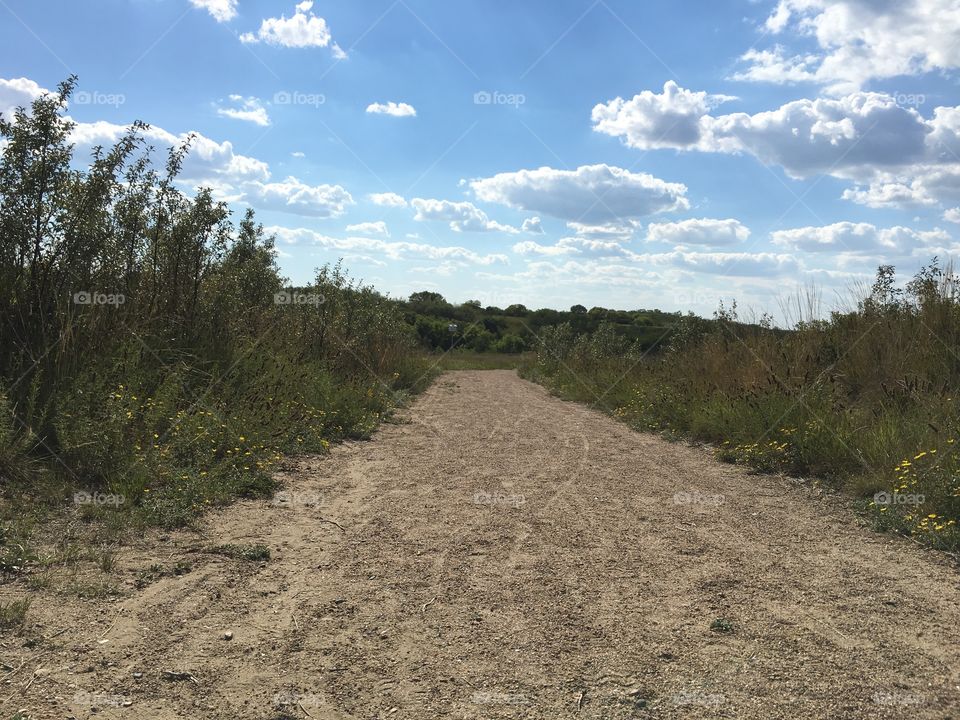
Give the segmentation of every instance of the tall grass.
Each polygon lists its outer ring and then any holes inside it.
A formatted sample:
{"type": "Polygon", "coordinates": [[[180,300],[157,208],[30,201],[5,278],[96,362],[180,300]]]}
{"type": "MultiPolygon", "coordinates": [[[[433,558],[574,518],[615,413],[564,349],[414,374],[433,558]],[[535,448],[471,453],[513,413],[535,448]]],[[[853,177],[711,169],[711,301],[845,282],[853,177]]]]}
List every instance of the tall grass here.
{"type": "Polygon", "coordinates": [[[68,141],[73,124],[63,113],[76,84],[72,78],[10,119],[0,118],[0,488],[8,515],[41,498],[52,503],[75,501],[86,515],[129,510],[147,521],[168,526],[187,524],[205,508],[237,497],[262,495],[272,491],[271,470],[285,452],[324,451],[333,440],[368,436],[381,418],[429,380],[429,365],[415,347],[415,336],[396,303],[351,280],[338,266],[322,268],[308,287],[290,288],[276,266],[273,245],[250,211],[235,225],[226,206],[203,187],[188,197],[177,178],[190,144],[170,149],[165,167],[158,168],[137,124],[111,149],[96,148],[85,169],[68,141]]]}
{"type": "Polygon", "coordinates": [[[768,318],[757,324],[741,323],[735,310],[721,307],[713,321],[684,317],[671,337],[668,350],[654,357],[641,357],[606,328],[576,338],[569,327],[548,328],[542,333],[537,363],[525,372],[566,396],[597,404],[635,427],[714,443],[718,458],[756,468],[824,479],[859,496],[880,526],[911,534],[941,548],[960,546],[960,454],[956,448],[960,430],[960,285],[951,268],[941,269],[935,260],[902,289],[896,285],[892,267],[881,267],[876,282],[850,312],[834,312],[826,319],[814,319],[801,302],[793,306],[805,311],[788,332],[771,327],[768,318]]]}

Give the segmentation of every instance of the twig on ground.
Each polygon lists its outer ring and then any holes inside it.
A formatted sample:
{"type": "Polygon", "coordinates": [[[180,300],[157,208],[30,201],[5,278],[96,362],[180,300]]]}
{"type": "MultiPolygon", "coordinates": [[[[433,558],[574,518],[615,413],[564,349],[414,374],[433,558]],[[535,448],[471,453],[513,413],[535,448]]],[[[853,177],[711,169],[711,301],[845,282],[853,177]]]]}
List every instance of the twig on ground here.
{"type": "Polygon", "coordinates": [[[198,685],[201,683],[190,673],[186,672],[163,670],[161,673],[161,678],[172,681],[186,681],[188,680],[198,685]]]}
{"type": "Polygon", "coordinates": [[[340,524],[334,521],[330,520],[320,517],[317,519],[322,523],[327,523],[335,526],[345,533],[346,531],[340,524]]]}
{"type": "Polygon", "coordinates": [[[426,603],[422,605],[421,609],[421,613],[425,613],[426,609],[435,602],[437,598],[435,597],[434,597],[426,603]]]}
{"type": "Polygon", "coordinates": [[[107,629],[97,640],[102,640],[106,637],[116,624],[118,619],[125,607],[121,606],[116,614],[112,623],[107,629]]]}

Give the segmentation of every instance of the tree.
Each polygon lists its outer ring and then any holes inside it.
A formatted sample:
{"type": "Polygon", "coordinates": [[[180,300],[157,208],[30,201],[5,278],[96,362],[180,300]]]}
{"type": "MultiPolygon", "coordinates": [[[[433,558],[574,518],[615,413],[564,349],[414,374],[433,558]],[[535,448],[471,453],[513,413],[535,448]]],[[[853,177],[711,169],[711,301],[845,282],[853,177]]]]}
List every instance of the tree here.
{"type": "Polygon", "coordinates": [[[587,309],[584,305],[576,304],[570,307],[570,312],[574,314],[587,314],[587,309]]]}

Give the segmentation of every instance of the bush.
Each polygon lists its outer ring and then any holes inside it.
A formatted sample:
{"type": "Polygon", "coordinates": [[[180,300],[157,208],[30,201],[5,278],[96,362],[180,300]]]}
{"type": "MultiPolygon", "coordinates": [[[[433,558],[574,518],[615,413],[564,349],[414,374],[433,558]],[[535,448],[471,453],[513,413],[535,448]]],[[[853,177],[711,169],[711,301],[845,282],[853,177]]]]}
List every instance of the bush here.
{"type": "Polygon", "coordinates": [[[400,304],[349,278],[339,265],[322,267],[308,286],[290,287],[275,263],[274,243],[249,210],[235,226],[227,206],[202,187],[191,198],[178,189],[178,175],[191,141],[170,150],[162,170],[142,137],[143,124],[135,124],[113,149],[96,150],[86,171],[77,170],[69,139],[73,124],[64,114],[77,82],[73,77],[0,126],[0,388],[0,469],[4,490],[12,494],[37,490],[37,468],[62,482],[59,498],[77,491],[110,493],[115,501],[110,508],[81,507],[87,517],[113,510],[138,510],[147,519],[167,526],[187,523],[207,506],[272,492],[271,470],[285,452],[325,452],[332,440],[368,437],[385,414],[430,380],[429,364],[416,349],[416,333],[405,323],[400,304]],[[37,189],[38,176],[48,181],[37,189]]]}

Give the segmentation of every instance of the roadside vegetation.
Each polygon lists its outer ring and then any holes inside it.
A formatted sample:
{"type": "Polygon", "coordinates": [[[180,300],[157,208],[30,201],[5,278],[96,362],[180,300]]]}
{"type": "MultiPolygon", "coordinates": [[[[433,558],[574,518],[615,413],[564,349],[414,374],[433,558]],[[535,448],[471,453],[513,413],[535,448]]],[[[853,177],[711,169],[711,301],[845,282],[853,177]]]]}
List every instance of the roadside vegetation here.
{"type": "MultiPolygon", "coordinates": [[[[77,157],[69,140],[73,124],[64,113],[76,83],[73,78],[10,118],[0,118],[0,524],[0,580],[93,554],[109,558],[94,547],[138,526],[187,526],[206,509],[242,497],[262,497],[273,493],[272,470],[287,452],[324,452],[333,441],[367,437],[383,418],[430,382],[432,369],[397,303],[350,279],[339,266],[322,268],[308,287],[290,287],[277,269],[273,244],[250,210],[237,222],[209,189],[190,189],[178,178],[191,143],[170,149],[164,166],[142,138],[143,125],[136,125],[111,148],[97,148],[90,158],[77,157]],[[32,551],[33,535],[54,513],[64,520],[54,550],[32,551]],[[84,548],[78,524],[97,528],[84,548]]],[[[21,606],[3,606],[3,625],[13,625],[21,606]]]]}
{"type": "Polygon", "coordinates": [[[960,548],[960,397],[960,287],[956,274],[934,261],[901,288],[891,266],[880,267],[875,283],[850,312],[834,312],[826,319],[800,319],[790,331],[774,328],[767,317],[754,324],[741,322],[736,309],[720,307],[712,321],[690,316],[682,318],[661,353],[649,354],[605,323],[589,335],[564,324],[542,330],[536,362],[524,367],[524,374],[565,397],[591,403],[639,429],[713,443],[718,458],[766,472],[782,472],[816,479],[847,490],[859,499],[878,527],[904,533],[942,549],[960,548]]]}

